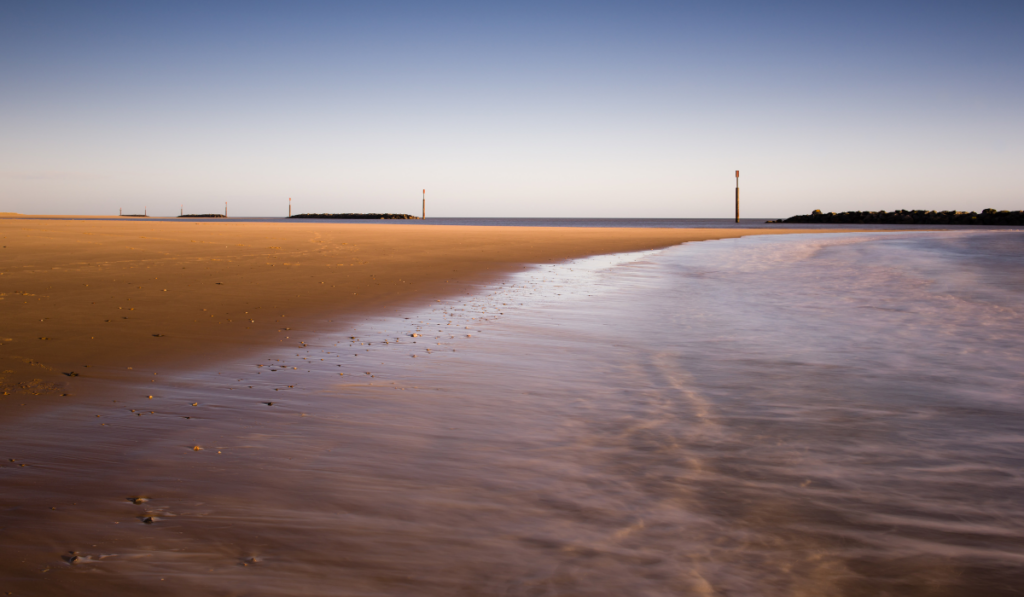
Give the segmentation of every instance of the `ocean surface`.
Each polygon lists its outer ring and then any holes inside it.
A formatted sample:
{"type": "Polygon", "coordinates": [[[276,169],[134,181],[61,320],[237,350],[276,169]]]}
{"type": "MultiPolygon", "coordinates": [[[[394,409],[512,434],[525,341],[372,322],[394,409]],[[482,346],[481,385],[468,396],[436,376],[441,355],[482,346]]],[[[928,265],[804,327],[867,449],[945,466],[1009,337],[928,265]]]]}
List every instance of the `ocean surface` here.
{"type": "MultiPolygon", "coordinates": [[[[902,225],[878,224],[776,224],[767,222],[765,218],[741,218],[738,223],[732,218],[512,218],[428,217],[424,220],[354,220],[332,219],[295,219],[283,217],[184,218],[151,216],[144,221],[208,222],[212,223],[243,222],[276,223],[284,222],[297,224],[310,223],[337,223],[370,225],[393,224],[415,226],[428,225],[546,227],[592,227],[683,228],[760,228],[805,230],[809,229],[834,230],[927,230],[958,229],[964,226],[902,225]]],[[[102,219],[139,222],[142,218],[110,216],[102,219]]],[[[39,216],[48,219],[65,219],[70,220],[85,219],[77,216],[39,216]]],[[[89,216],[89,221],[96,221],[96,217],[89,216]]]]}
{"type": "Polygon", "coordinates": [[[1002,596],[1024,590],[1024,232],[958,231],[765,236],[688,244],[659,251],[598,257],[530,269],[473,294],[443,298],[422,308],[371,318],[345,329],[287,330],[281,349],[124,389],[106,407],[68,406],[81,416],[37,415],[0,440],[0,454],[35,466],[0,468],[0,587],[23,594],[296,595],[1002,596]]]}

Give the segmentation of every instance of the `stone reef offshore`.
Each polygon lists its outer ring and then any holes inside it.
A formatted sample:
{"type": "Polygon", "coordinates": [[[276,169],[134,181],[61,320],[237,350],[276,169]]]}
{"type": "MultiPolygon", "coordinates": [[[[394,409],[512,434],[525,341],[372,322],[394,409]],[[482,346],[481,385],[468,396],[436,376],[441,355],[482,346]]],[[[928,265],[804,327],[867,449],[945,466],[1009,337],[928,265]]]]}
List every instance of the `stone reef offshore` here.
{"type": "Polygon", "coordinates": [[[329,213],[306,213],[294,215],[289,217],[295,219],[420,219],[418,217],[406,214],[378,213],[341,213],[337,214],[329,213]]]}
{"type": "Polygon", "coordinates": [[[980,214],[975,212],[953,211],[900,210],[892,212],[880,211],[875,212],[867,211],[833,212],[823,213],[819,210],[814,210],[810,215],[799,215],[788,218],[768,221],[768,223],[798,223],[873,224],[900,224],[945,225],[1006,225],[1015,226],[1024,225],[1024,211],[998,211],[994,209],[985,209],[980,214]]]}

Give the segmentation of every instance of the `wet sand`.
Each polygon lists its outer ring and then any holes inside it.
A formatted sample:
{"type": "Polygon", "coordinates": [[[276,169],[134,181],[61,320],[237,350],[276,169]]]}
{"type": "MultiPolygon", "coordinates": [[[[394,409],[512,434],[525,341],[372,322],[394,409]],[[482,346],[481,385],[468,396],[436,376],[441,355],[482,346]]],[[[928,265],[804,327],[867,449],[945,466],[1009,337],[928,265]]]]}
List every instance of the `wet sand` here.
{"type": "Polygon", "coordinates": [[[753,596],[1014,595],[1022,584],[1022,494],[1020,340],[1021,235],[988,233],[912,234],[734,239],[533,267],[463,294],[309,333],[299,342],[255,347],[252,353],[145,380],[73,379],[80,392],[60,408],[40,409],[0,427],[0,595],[446,595],[749,595],[753,596]]]}
{"type": "MultiPolygon", "coordinates": [[[[0,220],[3,397],[0,406],[0,590],[36,595],[537,594],[578,586],[573,570],[596,574],[589,561],[624,572],[618,585],[599,574],[590,578],[611,594],[627,593],[634,564],[653,557],[630,546],[624,561],[601,536],[606,529],[574,526],[592,515],[569,496],[588,493],[594,480],[554,450],[578,424],[571,400],[553,408],[542,395],[552,382],[569,392],[588,379],[604,387],[610,380],[586,367],[563,379],[543,376],[560,370],[559,353],[526,359],[530,345],[500,343],[506,353],[475,350],[480,335],[521,291],[501,292],[507,276],[547,263],[598,254],[653,249],[690,241],[744,236],[745,230],[490,228],[302,223],[0,220]],[[387,337],[348,338],[373,326],[386,323],[387,337]],[[445,365],[436,355],[448,351],[471,358],[445,365]],[[580,509],[567,519],[551,515],[580,509]]],[[[613,500],[597,518],[612,520],[614,542],[635,532],[633,506],[613,500]]],[[[687,577],[665,584],[654,569],[650,587],[690,590],[703,582],[687,577]]],[[[587,328],[563,329],[555,321],[550,333],[568,333],[566,346],[588,341],[587,328]]],[[[584,291],[569,281],[552,287],[554,294],[584,291]]]]}
{"type": "MultiPolygon", "coordinates": [[[[0,343],[0,387],[5,395],[21,395],[42,404],[42,396],[58,396],[74,391],[72,379],[84,376],[134,380],[243,353],[256,347],[292,342],[325,325],[353,322],[368,313],[388,313],[405,304],[428,302],[473,291],[473,287],[535,263],[549,263],[591,255],[652,249],[693,241],[790,231],[728,230],[458,227],[321,223],[250,223],[175,221],[77,221],[0,217],[0,307],[4,311],[0,343]]],[[[10,416],[13,400],[0,400],[0,417],[10,416]]]]}

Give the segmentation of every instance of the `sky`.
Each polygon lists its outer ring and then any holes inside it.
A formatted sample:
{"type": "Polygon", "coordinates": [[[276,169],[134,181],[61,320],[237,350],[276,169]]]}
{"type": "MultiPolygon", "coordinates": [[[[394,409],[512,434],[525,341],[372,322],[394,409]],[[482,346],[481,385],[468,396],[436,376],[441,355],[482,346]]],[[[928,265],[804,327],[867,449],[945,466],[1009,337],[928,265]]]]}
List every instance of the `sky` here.
{"type": "Polygon", "coordinates": [[[738,168],[744,217],[783,217],[812,211],[920,209],[1024,209],[1024,2],[880,2],[515,2],[357,2],[0,2],[0,211],[43,214],[190,213],[219,212],[228,201],[231,216],[282,216],[291,196],[295,212],[390,212],[418,214],[424,188],[430,217],[731,217],[738,168]]]}

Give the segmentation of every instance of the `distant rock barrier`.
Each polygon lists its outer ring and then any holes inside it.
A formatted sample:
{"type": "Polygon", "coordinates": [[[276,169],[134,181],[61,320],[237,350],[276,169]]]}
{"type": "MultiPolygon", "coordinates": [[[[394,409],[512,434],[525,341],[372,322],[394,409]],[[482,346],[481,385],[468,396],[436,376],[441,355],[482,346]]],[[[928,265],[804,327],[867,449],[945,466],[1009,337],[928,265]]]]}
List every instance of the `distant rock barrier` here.
{"type": "Polygon", "coordinates": [[[184,218],[226,218],[227,216],[223,214],[182,214],[177,217],[184,218]]]}
{"type": "Polygon", "coordinates": [[[817,209],[808,215],[798,215],[786,219],[770,220],[766,223],[825,223],[848,224],[957,225],[997,225],[1020,226],[1024,225],[1024,211],[1012,211],[989,209],[984,209],[981,213],[957,211],[900,210],[891,212],[880,211],[874,212],[867,211],[835,212],[824,213],[817,209]]]}
{"type": "Polygon", "coordinates": [[[406,214],[394,214],[386,213],[382,214],[370,213],[343,213],[339,214],[321,213],[308,213],[288,216],[293,219],[301,218],[304,219],[381,219],[385,220],[398,219],[402,220],[419,219],[418,217],[406,214]]]}

